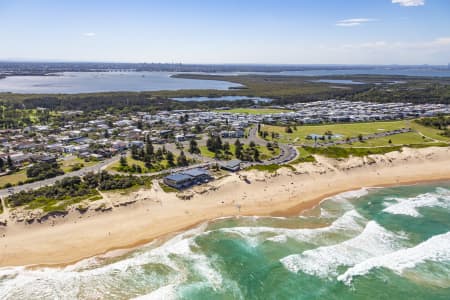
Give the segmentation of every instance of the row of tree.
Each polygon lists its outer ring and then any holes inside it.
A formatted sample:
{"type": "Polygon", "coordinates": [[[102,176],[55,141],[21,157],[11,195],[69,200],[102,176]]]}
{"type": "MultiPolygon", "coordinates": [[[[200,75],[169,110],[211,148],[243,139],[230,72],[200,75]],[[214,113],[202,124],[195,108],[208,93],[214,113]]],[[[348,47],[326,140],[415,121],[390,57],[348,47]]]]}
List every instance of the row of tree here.
{"type": "Polygon", "coordinates": [[[105,171],[98,173],[89,173],[82,177],[76,176],[63,178],[62,180],[56,181],[54,185],[42,187],[36,190],[22,191],[9,196],[6,199],[9,206],[14,207],[25,205],[34,201],[38,201],[43,205],[48,202],[64,200],[68,197],[80,197],[93,195],[96,193],[95,189],[106,191],[108,190],[123,189],[129,188],[133,186],[146,184],[150,179],[146,177],[115,175],[110,174],[105,171]]]}
{"type": "Polygon", "coordinates": [[[62,170],[56,162],[40,162],[32,165],[33,166],[28,167],[26,171],[27,177],[33,181],[41,180],[49,178],[51,178],[64,174],[63,170],[62,170]]]}
{"type": "MultiPolygon", "coordinates": [[[[181,166],[188,166],[190,162],[183,151],[181,151],[177,158],[172,152],[167,150],[164,146],[155,150],[151,142],[147,140],[145,147],[140,148],[134,145],[131,148],[131,157],[135,160],[144,162],[146,170],[144,170],[140,165],[136,164],[129,165],[127,159],[124,155],[120,158],[118,171],[124,172],[137,173],[156,171],[160,170],[164,168],[162,165],[163,160],[166,160],[168,167],[181,166]]],[[[197,148],[192,151],[199,151],[198,146],[197,148]]]]}

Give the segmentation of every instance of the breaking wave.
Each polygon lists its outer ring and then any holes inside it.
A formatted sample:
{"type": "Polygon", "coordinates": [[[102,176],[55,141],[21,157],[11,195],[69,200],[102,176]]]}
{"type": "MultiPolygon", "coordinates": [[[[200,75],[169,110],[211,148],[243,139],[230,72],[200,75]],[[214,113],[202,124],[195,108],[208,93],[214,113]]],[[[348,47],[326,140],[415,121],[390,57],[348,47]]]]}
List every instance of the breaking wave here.
{"type": "Polygon", "coordinates": [[[450,193],[448,189],[437,188],[435,193],[427,193],[416,196],[417,197],[408,198],[388,197],[383,205],[388,206],[382,211],[393,214],[405,215],[415,217],[422,217],[421,213],[417,210],[420,208],[429,207],[435,207],[450,208],[450,193]]]}
{"type": "Polygon", "coordinates": [[[417,265],[429,261],[440,262],[450,260],[450,232],[435,236],[414,247],[403,249],[384,255],[371,258],[364,261],[350,268],[342,275],[338,276],[338,280],[342,281],[349,284],[354,276],[361,276],[367,274],[370,270],[382,267],[387,268],[397,273],[400,273],[406,269],[414,268],[417,265]]]}
{"type": "Polygon", "coordinates": [[[300,271],[310,275],[324,277],[328,277],[338,275],[336,272],[339,266],[350,266],[363,261],[371,257],[389,253],[400,247],[399,241],[405,238],[386,230],[374,221],[369,221],[364,229],[362,233],[353,238],[338,244],[327,246],[305,251],[303,253],[291,255],[281,259],[281,263],[289,270],[296,273],[300,271]]]}

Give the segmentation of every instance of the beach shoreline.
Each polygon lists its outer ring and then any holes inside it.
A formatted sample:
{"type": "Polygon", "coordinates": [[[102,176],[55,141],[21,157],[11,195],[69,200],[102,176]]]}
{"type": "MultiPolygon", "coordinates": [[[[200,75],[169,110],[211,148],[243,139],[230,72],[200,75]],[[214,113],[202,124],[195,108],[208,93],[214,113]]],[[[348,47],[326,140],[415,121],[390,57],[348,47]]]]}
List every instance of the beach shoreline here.
{"type": "MultiPolygon", "coordinates": [[[[175,193],[164,193],[157,185],[146,191],[138,191],[146,198],[128,206],[120,207],[109,212],[94,212],[83,215],[72,213],[65,218],[57,219],[40,224],[12,224],[0,229],[0,267],[31,266],[61,267],[72,264],[84,259],[118,250],[128,251],[155,240],[164,240],[168,237],[196,226],[202,223],[223,217],[252,216],[285,216],[298,215],[303,211],[314,207],[322,201],[335,195],[364,188],[409,185],[425,182],[450,180],[450,153],[448,147],[434,148],[420,149],[405,149],[405,151],[372,156],[370,162],[365,158],[352,158],[344,160],[335,160],[318,157],[318,162],[295,165],[295,171],[288,168],[279,169],[276,174],[253,171],[242,172],[251,183],[247,183],[236,173],[211,183],[213,188],[204,192],[195,193],[191,200],[184,201],[179,199],[175,193]]],[[[131,195],[116,197],[131,198],[131,195]]]]}

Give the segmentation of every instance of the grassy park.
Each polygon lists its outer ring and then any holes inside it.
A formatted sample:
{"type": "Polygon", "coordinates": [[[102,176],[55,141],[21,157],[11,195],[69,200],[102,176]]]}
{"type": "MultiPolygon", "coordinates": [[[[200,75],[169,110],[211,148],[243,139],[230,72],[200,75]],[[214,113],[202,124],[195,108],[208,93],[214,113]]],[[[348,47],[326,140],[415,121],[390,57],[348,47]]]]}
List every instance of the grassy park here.
{"type": "Polygon", "coordinates": [[[287,133],[286,126],[262,125],[260,130],[269,132],[268,140],[275,140],[284,143],[299,144],[314,144],[314,140],[308,140],[307,137],[310,134],[323,135],[328,132],[338,136],[334,138],[335,140],[344,139],[348,137],[356,137],[359,135],[365,135],[390,131],[403,128],[411,128],[415,131],[412,132],[377,138],[361,142],[355,143],[350,146],[357,147],[371,147],[395,145],[424,144],[431,144],[436,143],[449,142],[450,138],[440,135],[441,131],[436,129],[423,126],[411,120],[409,121],[397,121],[377,122],[338,124],[313,125],[291,126],[292,133],[287,133]],[[279,136],[274,139],[272,137],[272,132],[279,136]]]}

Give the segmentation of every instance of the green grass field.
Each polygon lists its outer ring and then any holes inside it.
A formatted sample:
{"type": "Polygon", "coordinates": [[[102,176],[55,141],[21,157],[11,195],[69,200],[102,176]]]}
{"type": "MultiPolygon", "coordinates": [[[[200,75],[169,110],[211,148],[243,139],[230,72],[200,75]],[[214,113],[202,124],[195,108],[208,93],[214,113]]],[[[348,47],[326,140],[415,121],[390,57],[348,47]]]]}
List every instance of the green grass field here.
{"type": "Polygon", "coordinates": [[[27,178],[26,172],[25,170],[21,170],[17,172],[9,175],[1,176],[0,179],[0,188],[2,188],[5,184],[9,183],[12,185],[16,185],[20,182],[24,182],[27,178]]]}
{"type": "Polygon", "coordinates": [[[384,154],[395,151],[401,151],[402,147],[400,146],[392,146],[390,147],[386,147],[364,148],[354,148],[332,147],[306,147],[304,148],[307,152],[332,158],[347,158],[351,156],[363,157],[364,156],[376,154],[384,154]]]}
{"type": "Polygon", "coordinates": [[[216,111],[223,112],[235,113],[250,114],[256,115],[265,114],[271,114],[284,112],[288,112],[291,110],[284,109],[264,108],[234,108],[236,109],[222,110],[218,110],[216,111]]]}
{"type": "Polygon", "coordinates": [[[84,166],[82,167],[87,167],[92,166],[100,162],[96,161],[87,161],[87,162],[84,160],[75,156],[72,156],[67,159],[63,159],[60,163],[61,163],[61,168],[65,173],[70,172],[72,171],[72,167],[76,165],[77,164],[81,164],[84,166]]]}
{"type": "Polygon", "coordinates": [[[272,131],[279,134],[279,141],[283,143],[302,144],[313,144],[314,141],[306,139],[307,135],[314,134],[322,135],[329,130],[336,135],[342,135],[341,139],[348,137],[356,137],[360,134],[365,135],[409,127],[418,132],[406,133],[385,137],[369,140],[362,143],[356,143],[351,146],[373,147],[374,146],[389,146],[389,140],[391,140],[393,145],[419,144],[423,143],[440,142],[449,142],[450,139],[439,134],[439,130],[423,126],[413,121],[390,121],[388,122],[378,122],[360,123],[338,124],[315,125],[291,126],[293,133],[285,133],[285,127],[281,126],[263,125],[260,130],[269,131],[269,139],[272,131]],[[424,138],[419,133],[424,134],[424,138]]]}
{"type": "Polygon", "coordinates": [[[291,165],[293,165],[306,162],[316,162],[316,159],[312,156],[310,152],[308,152],[305,148],[301,147],[300,147],[297,149],[299,154],[297,158],[289,163],[291,165]]]}

